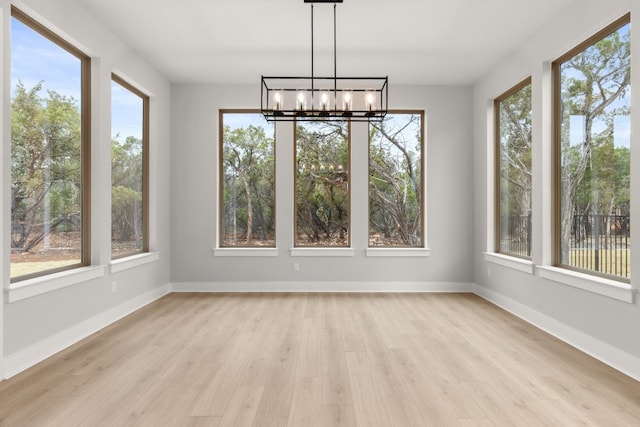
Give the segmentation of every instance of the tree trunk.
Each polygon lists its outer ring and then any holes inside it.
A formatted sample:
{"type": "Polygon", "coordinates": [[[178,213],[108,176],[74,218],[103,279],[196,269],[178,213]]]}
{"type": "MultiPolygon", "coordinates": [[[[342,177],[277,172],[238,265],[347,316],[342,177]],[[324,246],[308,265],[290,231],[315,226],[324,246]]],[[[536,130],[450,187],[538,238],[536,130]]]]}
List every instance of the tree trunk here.
{"type": "Polygon", "coordinates": [[[240,175],[245,190],[247,201],[247,214],[246,237],[246,244],[249,245],[252,239],[253,219],[253,215],[252,196],[250,186],[246,174],[241,172],[240,175]]]}

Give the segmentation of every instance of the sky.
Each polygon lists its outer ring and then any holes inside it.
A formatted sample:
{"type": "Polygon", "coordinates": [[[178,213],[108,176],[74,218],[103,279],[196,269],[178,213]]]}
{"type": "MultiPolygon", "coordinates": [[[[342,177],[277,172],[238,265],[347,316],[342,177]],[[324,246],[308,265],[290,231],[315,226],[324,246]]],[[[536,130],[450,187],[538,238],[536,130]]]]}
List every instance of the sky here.
{"type": "Polygon", "coordinates": [[[232,129],[243,128],[247,127],[251,125],[265,129],[265,133],[268,135],[273,132],[273,123],[265,120],[260,113],[235,113],[231,114],[225,114],[224,119],[224,125],[228,126],[232,129]]]}
{"type": "MultiPolygon", "coordinates": [[[[42,80],[44,86],[39,96],[46,97],[47,90],[53,90],[62,95],[74,98],[79,106],[81,84],[80,71],[80,60],[38,33],[34,31],[13,17],[11,23],[11,85],[14,89],[18,81],[22,81],[28,91],[42,80]]],[[[141,98],[112,82],[112,136],[120,134],[119,140],[124,140],[127,136],[142,137],[142,102],[141,98]]]]}
{"type": "Polygon", "coordinates": [[[142,139],[143,107],[143,102],[142,98],[112,80],[111,86],[112,120],[112,138],[122,142],[129,136],[133,136],[138,139],[142,139]]]}
{"type": "MultiPolygon", "coordinates": [[[[614,118],[614,146],[630,148],[630,116],[625,116],[619,115],[614,118]]],[[[585,117],[581,115],[571,115],[569,118],[569,136],[571,145],[581,145],[585,139],[585,117]]],[[[605,130],[607,125],[602,121],[594,123],[593,133],[597,134],[605,130]]]]}
{"type": "MultiPolygon", "coordinates": [[[[616,115],[614,118],[614,146],[630,148],[631,137],[630,122],[630,116],[616,115]]],[[[575,145],[582,144],[585,138],[584,131],[585,121],[585,117],[580,115],[570,115],[569,130],[570,145],[575,145]]],[[[630,107],[631,91],[629,87],[625,96],[616,100],[606,108],[606,112],[610,112],[617,108],[630,107]]],[[[567,76],[578,80],[585,81],[585,77],[582,73],[568,66],[563,66],[562,73],[567,76]]],[[[603,120],[595,120],[593,126],[593,133],[596,134],[606,130],[606,125],[603,120]]],[[[630,29],[630,23],[617,30],[621,38],[628,37],[630,29]]]]}

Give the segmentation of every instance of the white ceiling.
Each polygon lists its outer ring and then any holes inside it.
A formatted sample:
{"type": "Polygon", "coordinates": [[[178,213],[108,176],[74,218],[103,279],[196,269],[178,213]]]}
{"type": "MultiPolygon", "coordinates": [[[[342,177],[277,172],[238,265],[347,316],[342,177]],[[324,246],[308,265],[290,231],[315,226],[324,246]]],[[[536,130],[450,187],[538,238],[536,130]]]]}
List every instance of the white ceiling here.
{"type": "MultiPolygon", "coordinates": [[[[346,0],[337,7],[337,26],[338,76],[388,76],[391,84],[470,84],[557,14],[576,0],[346,0]]],[[[170,80],[177,83],[259,83],[260,75],[299,76],[310,75],[310,5],[297,0],[76,0],[170,80]]],[[[333,75],[332,4],[315,4],[315,75],[333,75]]]]}

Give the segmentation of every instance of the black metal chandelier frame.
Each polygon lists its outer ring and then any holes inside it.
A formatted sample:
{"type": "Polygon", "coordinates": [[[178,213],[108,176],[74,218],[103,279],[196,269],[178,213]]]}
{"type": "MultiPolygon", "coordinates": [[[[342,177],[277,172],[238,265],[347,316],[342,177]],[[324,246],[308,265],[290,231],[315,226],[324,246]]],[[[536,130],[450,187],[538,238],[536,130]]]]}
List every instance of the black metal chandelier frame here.
{"type": "Polygon", "coordinates": [[[381,120],[386,116],[388,108],[388,77],[341,77],[337,75],[336,6],[343,0],[304,0],[304,3],[311,3],[311,77],[261,76],[261,112],[267,121],[295,121],[340,120],[362,121],[381,120]],[[333,3],[333,45],[334,75],[330,77],[319,77],[314,75],[314,3],[333,3]]]}

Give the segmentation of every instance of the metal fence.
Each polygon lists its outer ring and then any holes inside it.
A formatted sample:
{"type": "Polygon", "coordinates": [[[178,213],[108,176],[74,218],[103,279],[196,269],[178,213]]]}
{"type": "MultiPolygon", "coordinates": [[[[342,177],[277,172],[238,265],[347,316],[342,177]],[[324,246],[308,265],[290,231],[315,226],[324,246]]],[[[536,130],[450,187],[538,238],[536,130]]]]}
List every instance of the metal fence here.
{"type": "Polygon", "coordinates": [[[574,215],[573,219],[568,264],[578,268],[628,278],[630,277],[630,251],[631,247],[630,234],[630,217],[626,215],[574,215]]]}
{"type": "MultiPolygon", "coordinates": [[[[631,264],[630,259],[631,242],[630,237],[630,215],[574,215],[572,223],[571,234],[568,251],[568,259],[563,260],[566,264],[577,268],[626,278],[630,277],[631,264]]],[[[505,254],[526,257],[531,257],[531,215],[511,215],[501,217],[500,252],[505,254]]]]}
{"type": "Polygon", "coordinates": [[[500,248],[500,252],[505,254],[526,257],[531,257],[531,214],[526,215],[509,215],[501,216],[500,248]]]}

